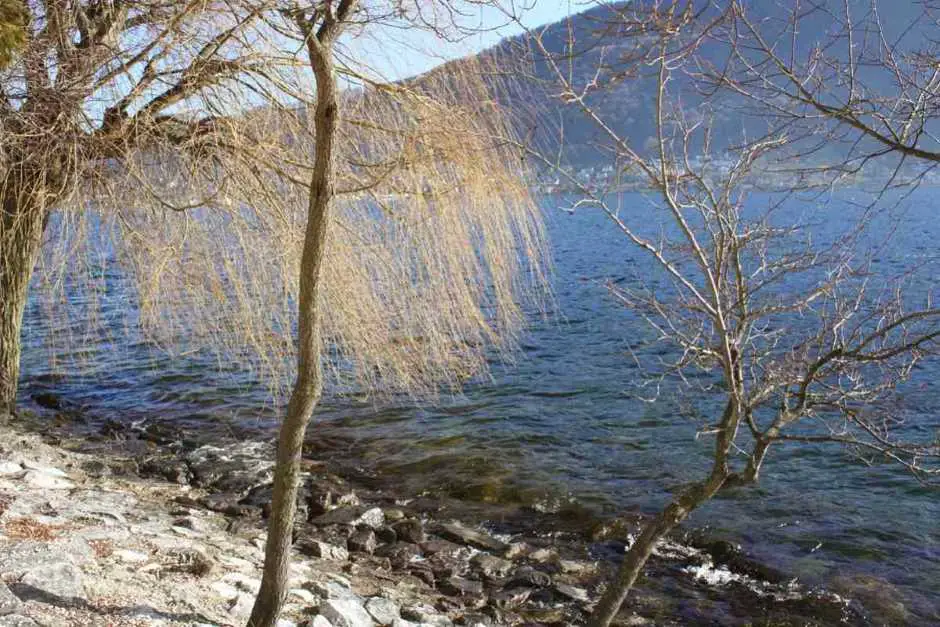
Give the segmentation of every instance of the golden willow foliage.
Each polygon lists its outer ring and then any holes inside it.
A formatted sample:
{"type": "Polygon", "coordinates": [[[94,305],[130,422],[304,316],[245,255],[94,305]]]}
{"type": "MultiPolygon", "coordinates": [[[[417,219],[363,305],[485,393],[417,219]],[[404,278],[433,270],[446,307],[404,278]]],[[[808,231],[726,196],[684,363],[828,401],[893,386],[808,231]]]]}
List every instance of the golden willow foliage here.
{"type": "Polygon", "coordinates": [[[28,23],[28,15],[21,0],[0,0],[0,70],[6,69],[12,62],[17,54],[24,46],[26,42],[26,30],[28,23]]]}
{"type": "MultiPolygon", "coordinates": [[[[541,220],[529,192],[522,162],[506,141],[512,132],[490,95],[481,67],[467,62],[417,84],[369,87],[345,93],[338,158],[337,205],[331,225],[322,283],[324,363],[339,391],[434,393],[442,385],[456,389],[466,376],[486,371],[488,348],[510,348],[528,305],[539,306],[546,260],[541,220]]],[[[177,354],[203,349],[216,351],[222,363],[253,367],[281,393],[292,368],[298,278],[314,140],[307,110],[267,107],[224,122],[211,144],[193,142],[184,148],[152,143],[120,169],[106,170],[76,193],[74,199],[95,198],[93,203],[72,202],[64,210],[43,265],[47,297],[69,282],[63,275],[82,270],[68,259],[94,260],[88,267],[100,275],[102,245],[93,240],[102,233],[116,252],[112,261],[127,275],[147,339],[177,354]]],[[[96,279],[84,281],[94,308],[96,279]]]]}

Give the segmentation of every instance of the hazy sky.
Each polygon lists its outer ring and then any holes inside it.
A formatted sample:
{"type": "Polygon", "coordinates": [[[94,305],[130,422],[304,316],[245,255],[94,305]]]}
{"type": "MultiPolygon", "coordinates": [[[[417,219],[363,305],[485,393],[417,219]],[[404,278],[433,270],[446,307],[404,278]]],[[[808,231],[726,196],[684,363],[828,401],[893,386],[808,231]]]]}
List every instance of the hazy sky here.
{"type": "MultiPolygon", "coordinates": [[[[367,59],[374,72],[387,80],[394,80],[421,73],[447,60],[472,54],[480,50],[494,45],[503,38],[520,33],[524,29],[519,25],[511,22],[497,10],[489,7],[476,7],[474,15],[468,15],[462,20],[464,24],[480,31],[457,43],[443,43],[431,34],[391,28],[371,29],[365,35],[345,42],[358,61],[367,59]]],[[[521,12],[521,22],[528,29],[557,21],[569,15],[585,10],[587,6],[583,0],[528,0],[532,7],[521,12]]]]}

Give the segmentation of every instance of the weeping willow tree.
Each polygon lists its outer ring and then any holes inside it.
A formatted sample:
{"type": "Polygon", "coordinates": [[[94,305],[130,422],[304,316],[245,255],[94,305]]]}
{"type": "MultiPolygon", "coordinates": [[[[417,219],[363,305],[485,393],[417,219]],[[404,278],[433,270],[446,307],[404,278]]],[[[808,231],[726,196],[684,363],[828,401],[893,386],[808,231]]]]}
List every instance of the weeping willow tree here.
{"type": "MultiPolygon", "coordinates": [[[[73,320],[97,324],[96,308],[106,287],[101,266],[111,266],[123,279],[135,313],[131,322],[153,344],[179,355],[200,350],[213,350],[224,363],[253,369],[288,399],[279,441],[263,583],[249,624],[273,626],[284,598],[304,432],[327,382],[370,394],[433,395],[485,370],[488,356],[511,348],[526,306],[539,297],[544,263],[543,232],[512,137],[512,126],[494,102],[492,72],[473,62],[456,63],[423,79],[397,83],[380,82],[364,65],[354,66],[339,37],[355,37],[389,13],[401,20],[401,11],[344,0],[334,3],[194,3],[191,10],[164,6],[150,44],[128,36],[128,22],[150,20],[149,12],[110,15],[115,31],[100,37],[137,51],[84,68],[96,83],[104,67],[134,69],[109,89],[66,97],[57,86],[59,75],[34,81],[50,85],[61,106],[75,115],[64,138],[40,124],[42,143],[11,133],[18,151],[6,162],[8,182],[2,236],[24,245],[14,261],[6,243],[0,279],[16,278],[16,306],[0,308],[9,322],[0,344],[10,358],[0,364],[6,404],[12,404],[18,366],[19,326],[34,261],[38,262],[33,284],[53,327],[69,329],[54,341],[62,345],[83,341],[73,320]],[[55,156],[56,169],[26,170],[42,154],[55,156]],[[87,100],[104,92],[111,103],[95,115],[87,100]],[[337,59],[348,86],[339,89],[337,59]]],[[[87,19],[102,19],[91,6],[72,21],[79,42],[109,28],[87,29],[87,19]]],[[[24,85],[44,39],[29,43],[17,85],[24,85]]],[[[454,33],[421,17],[421,26],[447,40],[454,33]]],[[[35,87],[24,105],[45,110],[35,87]]],[[[7,117],[27,124],[13,108],[7,117]]]]}

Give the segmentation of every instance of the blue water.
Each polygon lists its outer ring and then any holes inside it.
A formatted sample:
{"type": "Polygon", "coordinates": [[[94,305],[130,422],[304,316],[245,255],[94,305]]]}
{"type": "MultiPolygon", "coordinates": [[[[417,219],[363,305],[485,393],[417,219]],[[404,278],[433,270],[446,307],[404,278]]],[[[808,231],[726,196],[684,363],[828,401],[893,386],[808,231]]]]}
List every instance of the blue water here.
{"type": "MultiPolygon", "coordinates": [[[[564,199],[550,198],[545,201],[555,262],[554,300],[547,315],[534,315],[513,364],[493,363],[492,379],[472,384],[459,398],[448,398],[438,407],[419,407],[410,402],[376,405],[338,396],[325,399],[309,438],[316,455],[351,460],[413,492],[442,493],[475,500],[516,501],[550,508],[570,501],[601,512],[655,511],[677,487],[703,476],[713,440],[695,437],[697,426],[720,409],[707,393],[682,393],[674,381],[663,386],[655,403],[643,399],[653,391],[638,384],[649,381],[657,360],[671,353],[642,320],[611,297],[604,284],[636,285],[645,280],[667,293],[670,284],[601,214],[587,210],[570,215],[557,209],[564,199]]],[[[921,485],[901,469],[887,465],[865,466],[839,447],[794,445],[773,448],[757,487],[735,490],[705,506],[688,522],[740,542],[758,558],[791,572],[805,582],[826,584],[836,577],[872,576],[891,584],[915,615],[926,617],[940,611],[940,490],[921,485]]],[[[277,426],[277,412],[268,399],[267,388],[242,371],[221,371],[211,358],[169,359],[132,337],[96,337],[79,352],[88,370],[82,376],[69,375],[68,353],[47,346],[50,329],[35,302],[27,315],[22,397],[50,388],[99,418],[177,422],[207,433],[229,433],[233,425],[269,436],[277,426]],[[56,355],[59,365],[50,364],[50,352],[56,355]]],[[[917,277],[906,282],[915,297],[938,296],[934,279],[940,275],[940,191],[924,189],[903,200],[891,217],[880,217],[869,243],[878,246],[872,262],[875,285],[885,286],[903,267],[918,266],[917,277]],[[889,245],[881,245],[890,224],[893,233],[889,245]]],[[[926,438],[940,430],[940,360],[925,360],[915,371],[898,399],[911,433],[926,438]]],[[[813,199],[794,199],[776,220],[814,222],[817,245],[845,230],[858,210],[845,202],[855,197],[847,191],[827,209],[813,199]]],[[[663,227],[642,196],[627,197],[624,215],[653,234],[663,227]]],[[[100,316],[123,320],[130,301],[117,282],[101,301],[100,316]]]]}

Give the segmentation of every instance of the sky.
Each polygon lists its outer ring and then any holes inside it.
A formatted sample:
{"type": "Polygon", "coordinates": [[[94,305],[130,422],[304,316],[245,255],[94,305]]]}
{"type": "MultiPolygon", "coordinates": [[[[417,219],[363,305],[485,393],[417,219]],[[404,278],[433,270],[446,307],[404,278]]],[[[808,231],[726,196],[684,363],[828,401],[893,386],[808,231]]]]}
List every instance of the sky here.
{"type": "Polygon", "coordinates": [[[557,21],[587,9],[589,5],[585,0],[522,0],[527,3],[526,8],[518,9],[521,24],[513,23],[501,12],[493,7],[481,6],[474,7],[472,15],[468,10],[461,23],[478,31],[456,43],[441,41],[431,33],[406,29],[384,28],[367,30],[365,34],[346,41],[349,52],[358,60],[368,59],[372,75],[389,80],[396,80],[422,73],[445,61],[470,55],[496,44],[503,38],[519,34],[526,28],[534,28],[557,21]]]}

